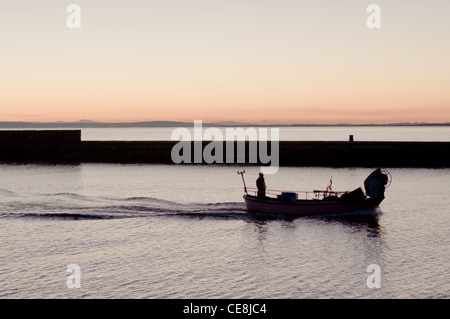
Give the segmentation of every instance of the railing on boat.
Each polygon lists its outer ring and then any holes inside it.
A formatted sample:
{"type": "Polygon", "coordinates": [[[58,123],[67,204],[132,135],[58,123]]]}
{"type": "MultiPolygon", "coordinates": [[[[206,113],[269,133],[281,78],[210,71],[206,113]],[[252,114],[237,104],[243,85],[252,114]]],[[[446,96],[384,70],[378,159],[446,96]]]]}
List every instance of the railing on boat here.
{"type": "MultiPolygon", "coordinates": [[[[275,199],[283,193],[296,193],[298,197],[298,200],[309,200],[313,199],[317,200],[321,200],[326,197],[331,196],[339,196],[347,192],[341,191],[318,190],[310,191],[302,191],[270,190],[266,190],[266,196],[270,197],[270,195],[275,196],[275,199]]],[[[247,187],[246,188],[245,194],[257,196],[257,192],[258,192],[257,188],[247,187]]]]}

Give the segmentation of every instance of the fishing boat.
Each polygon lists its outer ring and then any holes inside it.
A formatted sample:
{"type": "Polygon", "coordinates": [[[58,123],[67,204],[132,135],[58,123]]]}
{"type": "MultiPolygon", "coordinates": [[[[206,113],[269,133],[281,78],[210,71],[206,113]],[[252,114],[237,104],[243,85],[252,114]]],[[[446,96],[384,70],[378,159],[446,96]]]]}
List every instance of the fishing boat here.
{"type": "Polygon", "coordinates": [[[242,177],[244,185],[244,194],[243,196],[248,213],[249,212],[278,215],[303,216],[320,215],[330,215],[357,212],[374,212],[384,199],[385,188],[390,186],[392,179],[391,174],[387,171],[378,168],[374,171],[365,179],[364,184],[365,192],[360,187],[352,191],[332,191],[332,180],[330,177],[330,183],[326,190],[316,190],[308,192],[267,190],[255,188],[247,188],[245,182],[244,175],[245,171],[237,171],[242,177]]]}

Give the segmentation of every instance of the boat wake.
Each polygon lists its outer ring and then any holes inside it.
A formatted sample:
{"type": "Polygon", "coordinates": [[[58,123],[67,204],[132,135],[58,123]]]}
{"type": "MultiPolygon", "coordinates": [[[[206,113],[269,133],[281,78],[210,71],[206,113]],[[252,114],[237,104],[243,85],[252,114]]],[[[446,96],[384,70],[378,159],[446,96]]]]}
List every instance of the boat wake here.
{"type": "Polygon", "coordinates": [[[72,193],[38,194],[27,196],[12,196],[16,194],[2,189],[0,196],[3,200],[3,204],[0,210],[0,218],[37,218],[44,219],[93,220],[106,219],[172,217],[199,218],[211,218],[242,219],[247,217],[244,203],[238,202],[206,203],[185,203],[150,197],[139,197],[117,198],[88,196],[72,193]]]}

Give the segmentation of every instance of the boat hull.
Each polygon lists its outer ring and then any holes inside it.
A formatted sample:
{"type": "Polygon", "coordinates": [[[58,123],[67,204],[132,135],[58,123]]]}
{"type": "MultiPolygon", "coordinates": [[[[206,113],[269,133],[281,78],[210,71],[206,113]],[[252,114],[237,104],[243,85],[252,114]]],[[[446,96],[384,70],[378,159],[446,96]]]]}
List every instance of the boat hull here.
{"type": "Polygon", "coordinates": [[[364,200],[351,202],[342,201],[306,200],[299,200],[293,203],[283,202],[277,199],[268,198],[264,199],[258,199],[256,196],[244,195],[247,212],[281,215],[300,216],[325,215],[330,215],[347,213],[351,213],[357,211],[373,212],[379,205],[382,202],[383,198],[376,199],[370,198],[364,200]]]}

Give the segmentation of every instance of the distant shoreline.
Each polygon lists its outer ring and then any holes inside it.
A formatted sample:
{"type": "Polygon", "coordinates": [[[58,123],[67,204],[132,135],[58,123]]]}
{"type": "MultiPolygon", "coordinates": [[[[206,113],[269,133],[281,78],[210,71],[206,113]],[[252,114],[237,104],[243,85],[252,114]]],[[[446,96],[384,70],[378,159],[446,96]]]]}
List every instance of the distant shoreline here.
{"type": "MultiPolygon", "coordinates": [[[[0,129],[21,128],[104,128],[125,128],[178,127],[192,127],[193,123],[186,122],[166,121],[127,122],[120,123],[102,122],[88,121],[66,122],[10,122],[4,121],[0,123],[0,129]]],[[[346,123],[330,124],[260,124],[250,123],[228,122],[213,122],[209,123],[203,123],[204,127],[280,127],[427,127],[434,126],[445,127],[450,126],[450,122],[440,123],[397,123],[375,124],[350,124],[346,123]]]]}

